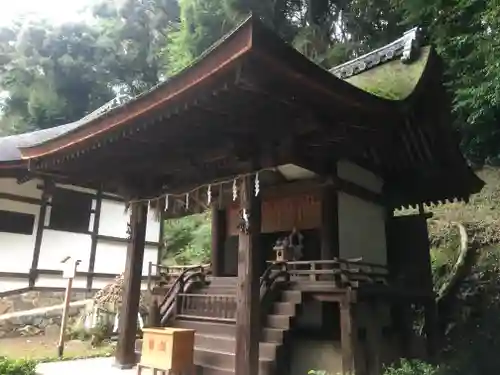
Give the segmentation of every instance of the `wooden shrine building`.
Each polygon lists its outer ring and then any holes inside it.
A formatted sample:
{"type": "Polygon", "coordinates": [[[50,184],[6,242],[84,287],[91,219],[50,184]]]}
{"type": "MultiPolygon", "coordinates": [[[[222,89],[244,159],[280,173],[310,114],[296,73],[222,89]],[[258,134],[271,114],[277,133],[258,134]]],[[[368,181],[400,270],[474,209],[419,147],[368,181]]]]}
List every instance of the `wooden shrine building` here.
{"type": "Polygon", "coordinates": [[[195,360],[202,374],[304,374],[311,369],[323,369],[333,373],[378,374],[383,363],[412,353],[411,305],[424,307],[428,354],[435,344],[433,294],[424,206],[451,200],[465,200],[484,186],[467,165],[458,148],[458,140],[451,127],[450,104],[442,84],[441,63],[432,47],[420,47],[417,28],[383,48],[328,71],[309,61],[251,16],[186,69],[143,95],[53,139],[21,148],[23,158],[29,160],[30,170],[85,185],[100,184],[107,191],[118,191],[130,202],[132,233],[127,255],[126,286],[116,361],[124,367],[135,364],[134,346],[148,204],[163,212],[165,217],[179,217],[213,207],[211,276],[199,271],[200,285],[188,283],[195,271],[182,273],[160,299],[160,323],[197,329],[195,360]],[[421,208],[416,215],[394,216],[395,209],[412,206],[421,208]]]}

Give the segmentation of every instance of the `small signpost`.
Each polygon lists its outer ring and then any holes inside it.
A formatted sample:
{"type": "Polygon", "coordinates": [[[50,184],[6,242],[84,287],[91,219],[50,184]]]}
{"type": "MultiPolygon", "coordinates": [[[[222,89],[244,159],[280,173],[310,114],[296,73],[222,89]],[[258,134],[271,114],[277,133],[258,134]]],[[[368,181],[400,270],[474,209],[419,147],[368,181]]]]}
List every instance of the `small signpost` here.
{"type": "Polygon", "coordinates": [[[58,345],[58,355],[60,359],[63,355],[64,351],[64,343],[66,327],[68,318],[69,306],[71,298],[71,293],[73,280],[76,274],[76,270],[78,266],[81,262],[80,260],[74,260],[69,256],[60,261],[63,265],[63,278],[67,279],[67,284],[65,294],[63,313],[62,316],[60,333],[58,345]]]}

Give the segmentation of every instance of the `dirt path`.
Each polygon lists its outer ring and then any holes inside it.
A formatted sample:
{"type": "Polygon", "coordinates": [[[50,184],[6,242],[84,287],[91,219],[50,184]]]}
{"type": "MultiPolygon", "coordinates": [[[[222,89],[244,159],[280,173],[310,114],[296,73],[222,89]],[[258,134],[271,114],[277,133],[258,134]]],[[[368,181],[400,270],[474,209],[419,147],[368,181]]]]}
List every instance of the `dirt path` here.
{"type": "MultiPolygon", "coordinates": [[[[37,337],[29,337],[6,339],[0,339],[0,356],[4,356],[15,359],[20,358],[30,358],[34,359],[53,358],[57,356],[57,345],[58,337],[35,336],[37,337]]],[[[76,357],[96,355],[102,354],[110,351],[110,346],[104,346],[97,348],[92,348],[89,343],[81,341],[73,340],[66,343],[64,354],[65,357],[76,357]]]]}

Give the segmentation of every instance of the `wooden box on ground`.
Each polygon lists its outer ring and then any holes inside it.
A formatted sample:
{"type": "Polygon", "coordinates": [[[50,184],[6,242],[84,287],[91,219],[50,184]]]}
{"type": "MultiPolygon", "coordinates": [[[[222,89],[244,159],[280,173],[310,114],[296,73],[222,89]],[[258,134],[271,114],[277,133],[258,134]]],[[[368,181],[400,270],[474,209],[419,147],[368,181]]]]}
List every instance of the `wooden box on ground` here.
{"type": "Polygon", "coordinates": [[[140,366],[166,371],[170,371],[173,373],[180,373],[191,370],[193,366],[194,336],[195,332],[194,330],[174,328],[143,328],[143,339],[140,366]]]}

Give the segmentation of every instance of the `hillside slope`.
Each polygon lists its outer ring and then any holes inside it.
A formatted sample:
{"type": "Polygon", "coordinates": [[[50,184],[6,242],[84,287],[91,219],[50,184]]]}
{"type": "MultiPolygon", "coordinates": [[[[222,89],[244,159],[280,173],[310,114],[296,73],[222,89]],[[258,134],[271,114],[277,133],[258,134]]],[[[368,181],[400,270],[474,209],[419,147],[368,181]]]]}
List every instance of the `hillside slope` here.
{"type": "Polygon", "coordinates": [[[498,375],[500,370],[500,290],[500,169],[486,168],[477,174],[487,183],[482,192],[472,197],[468,204],[455,203],[429,208],[435,215],[429,222],[432,259],[436,293],[440,294],[455,274],[457,261],[461,252],[461,244],[460,227],[467,233],[467,247],[469,251],[466,261],[462,266],[463,274],[458,277],[456,285],[446,291],[450,293],[440,302],[441,321],[444,325],[445,339],[443,346],[443,360],[452,367],[452,374],[483,375],[498,375]]]}

